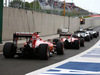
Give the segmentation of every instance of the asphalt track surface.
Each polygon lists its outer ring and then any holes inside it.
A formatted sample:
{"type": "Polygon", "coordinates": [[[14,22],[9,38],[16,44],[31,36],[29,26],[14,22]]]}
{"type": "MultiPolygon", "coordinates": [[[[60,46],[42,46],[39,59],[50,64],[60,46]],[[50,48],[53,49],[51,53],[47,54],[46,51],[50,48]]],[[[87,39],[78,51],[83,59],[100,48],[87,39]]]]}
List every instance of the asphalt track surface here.
{"type": "MultiPolygon", "coordinates": [[[[95,38],[89,42],[85,42],[85,47],[82,47],[78,50],[70,49],[66,49],[64,55],[60,55],[54,54],[51,58],[50,56],[49,60],[41,60],[37,59],[33,58],[35,59],[29,58],[20,58],[16,57],[12,59],[8,59],[4,58],[2,54],[0,54],[0,75],[25,75],[25,74],[39,69],[50,65],[61,61],[65,59],[67,59],[80,53],[88,49],[94,45],[99,39],[100,41],[100,37],[96,38],[95,38]]],[[[98,30],[100,34],[100,27],[96,27],[98,28],[95,28],[95,30],[98,30]]]]}

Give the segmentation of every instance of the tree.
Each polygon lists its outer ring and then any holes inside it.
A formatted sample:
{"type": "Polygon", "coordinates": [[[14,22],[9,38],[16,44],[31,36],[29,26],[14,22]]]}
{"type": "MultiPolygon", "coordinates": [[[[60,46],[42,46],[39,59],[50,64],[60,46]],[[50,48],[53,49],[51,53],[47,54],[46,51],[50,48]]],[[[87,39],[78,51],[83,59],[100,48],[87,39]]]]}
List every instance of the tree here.
{"type": "Polygon", "coordinates": [[[32,10],[33,6],[33,2],[30,3],[30,7],[32,10]]]}
{"type": "MultiPolygon", "coordinates": [[[[23,2],[20,0],[14,0],[9,3],[9,7],[19,8],[23,8],[24,6],[24,2],[23,2]]],[[[25,3],[25,9],[28,10],[30,9],[30,3],[26,2],[25,3]]]]}
{"type": "Polygon", "coordinates": [[[25,3],[25,9],[28,10],[30,9],[30,3],[26,2],[25,3]]]}
{"type": "Polygon", "coordinates": [[[40,9],[41,10],[40,6],[38,2],[39,1],[34,1],[30,3],[30,7],[31,9],[35,9],[36,8],[38,11],[40,9]],[[37,7],[35,7],[35,6],[36,6],[37,7]]]}
{"type": "Polygon", "coordinates": [[[22,8],[22,3],[24,3],[20,0],[14,0],[9,3],[9,7],[20,8],[22,8]]]}
{"type": "Polygon", "coordinates": [[[25,3],[20,0],[14,0],[9,3],[9,7],[20,8],[25,8],[26,10],[35,9],[35,7],[38,11],[40,9],[41,10],[40,6],[39,5],[38,1],[34,1],[30,3],[29,2],[25,2],[25,3]],[[24,5],[25,5],[25,6],[24,7],[24,5]]]}

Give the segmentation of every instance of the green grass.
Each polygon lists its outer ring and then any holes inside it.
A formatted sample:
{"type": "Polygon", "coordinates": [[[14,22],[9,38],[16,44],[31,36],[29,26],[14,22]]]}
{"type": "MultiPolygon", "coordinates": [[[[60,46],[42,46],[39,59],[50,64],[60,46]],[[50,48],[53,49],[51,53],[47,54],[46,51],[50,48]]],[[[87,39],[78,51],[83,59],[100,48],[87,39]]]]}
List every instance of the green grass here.
{"type": "MultiPolygon", "coordinates": [[[[90,16],[83,16],[84,19],[85,18],[90,18],[90,16]]],[[[82,18],[82,17],[78,17],[81,18],[82,18]]]]}

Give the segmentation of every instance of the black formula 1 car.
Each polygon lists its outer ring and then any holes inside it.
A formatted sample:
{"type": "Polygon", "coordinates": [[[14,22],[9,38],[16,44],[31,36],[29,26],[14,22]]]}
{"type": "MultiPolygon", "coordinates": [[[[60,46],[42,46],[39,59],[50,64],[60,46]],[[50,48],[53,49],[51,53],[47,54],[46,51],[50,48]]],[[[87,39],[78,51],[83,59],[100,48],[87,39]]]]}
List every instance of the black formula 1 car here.
{"type": "Polygon", "coordinates": [[[57,42],[56,46],[54,43],[53,45],[53,42],[42,40],[38,34],[40,32],[30,33],[17,32],[13,34],[13,42],[9,42],[5,43],[5,44],[3,48],[3,54],[5,58],[12,58],[16,55],[23,57],[34,57],[34,56],[39,58],[40,59],[47,60],[49,57],[51,53],[55,53],[55,52],[59,55],[60,55],[64,54],[63,45],[63,43],[61,42],[57,42]],[[18,48],[17,43],[19,38],[20,39],[21,38],[26,38],[27,40],[22,47],[18,48]]]}

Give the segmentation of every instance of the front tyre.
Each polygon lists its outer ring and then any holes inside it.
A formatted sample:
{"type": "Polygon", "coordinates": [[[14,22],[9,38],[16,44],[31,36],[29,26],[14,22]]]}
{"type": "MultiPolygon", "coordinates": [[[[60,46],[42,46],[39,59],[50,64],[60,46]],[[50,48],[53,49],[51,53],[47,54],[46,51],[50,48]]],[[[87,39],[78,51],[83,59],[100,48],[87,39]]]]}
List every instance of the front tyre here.
{"type": "Polygon", "coordinates": [[[63,45],[63,43],[62,42],[58,42],[56,48],[57,54],[60,55],[64,54],[63,45]]]}
{"type": "Polygon", "coordinates": [[[39,47],[39,52],[38,50],[39,54],[38,52],[39,59],[45,60],[49,60],[48,59],[50,55],[48,44],[40,44],[39,47]]]}
{"type": "Polygon", "coordinates": [[[3,54],[5,58],[14,58],[14,57],[16,53],[16,48],[13,43],[8,42],[7,44],[6,42],[3,48],[3,54]]]}

